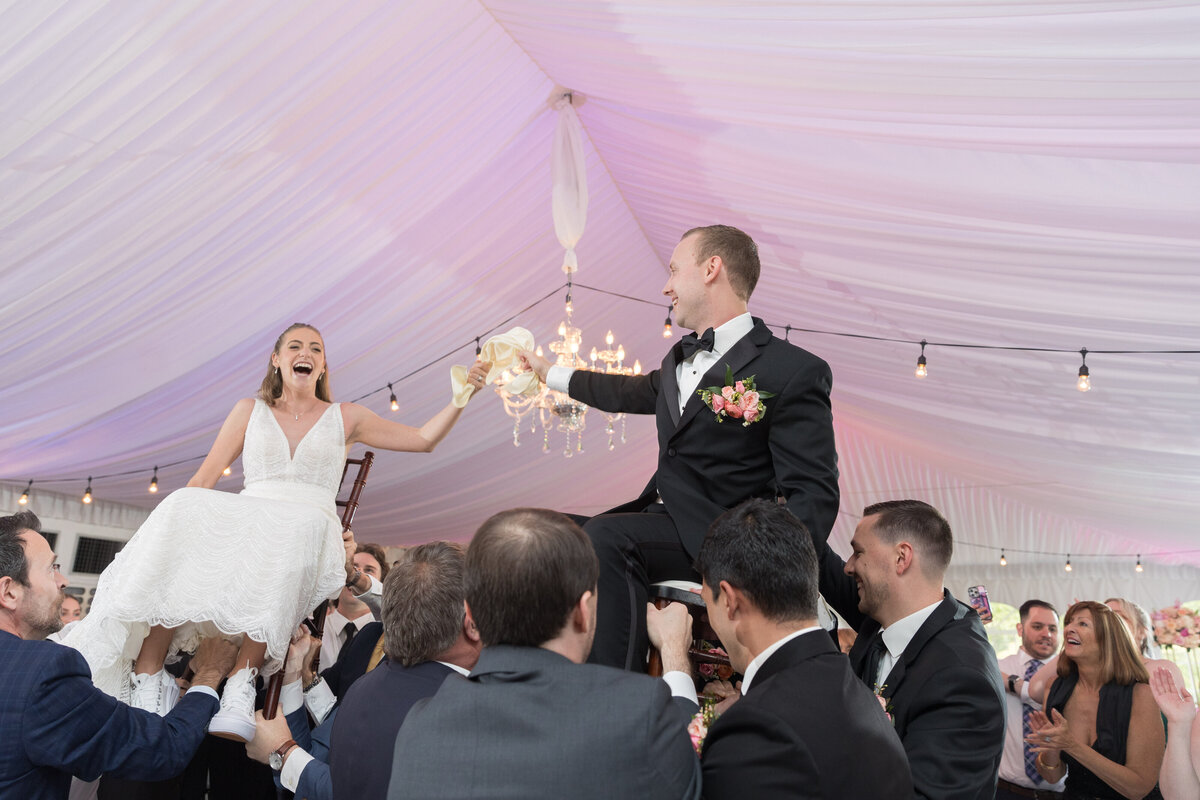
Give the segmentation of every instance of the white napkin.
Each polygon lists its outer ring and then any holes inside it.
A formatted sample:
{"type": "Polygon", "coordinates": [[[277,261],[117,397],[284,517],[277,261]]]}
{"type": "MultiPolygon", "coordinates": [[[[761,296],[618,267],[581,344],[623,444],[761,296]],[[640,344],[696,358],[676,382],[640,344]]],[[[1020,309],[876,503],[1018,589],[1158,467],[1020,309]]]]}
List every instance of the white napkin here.
{"type": "MultiPolygon", "coordinates": [[[[479,358],[492,364],[484,383],[492,383],[506,370],[511,370],[520,366],[520,350],[534,350],[536,340],[529,331],[520,327],[515,327],[507,332],[490,338],[483,344],[479,358]]],[[[467,382],[469,367],[456,365],[451,367],[453,402],[456,407],[464,407],[476,388],[467,382]]],[[[537,391],[539,382],[536,373],[530,371],[517,374],[506,386],[508,393],[530,395],[537,391]]]]}

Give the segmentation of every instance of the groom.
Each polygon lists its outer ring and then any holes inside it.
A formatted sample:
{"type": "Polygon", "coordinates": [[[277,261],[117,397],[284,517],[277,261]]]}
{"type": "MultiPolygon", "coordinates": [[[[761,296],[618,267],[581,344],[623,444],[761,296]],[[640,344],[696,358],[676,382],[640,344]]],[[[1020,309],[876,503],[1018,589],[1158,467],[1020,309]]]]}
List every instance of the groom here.
{"type": "Polygon", "coordinates": [[[820,541],[828,537],[838,509],[837,465],[830,405],[831,372],[824,360],[774,337],[764,323],[747,313],[747,303],[759,277],[760,265],[755,241],[735,227],[716,225],[688,230],[674,250],[664,294],[671,299],[676,323],[704,335],[688,334],[667,353],[659,369],[642,376],[609,375],[554,366],[529,351],[521,357],[552,389],[567,392],[572,398],[607,412],[656,414],[659,443],[658,468],[639,498],[589,520],[584,526],[600,559],[597,632],[589,661],[644,672],[648,644],[645,611],[649,583],[672,579],[699,580],[692,566],[709,524],[725,511],[752,497],[784,500],[789,508],[820,541]],[[704,397],[701,390],[727,385],[727,376],[734,382],[727,392],[704,397]]]}

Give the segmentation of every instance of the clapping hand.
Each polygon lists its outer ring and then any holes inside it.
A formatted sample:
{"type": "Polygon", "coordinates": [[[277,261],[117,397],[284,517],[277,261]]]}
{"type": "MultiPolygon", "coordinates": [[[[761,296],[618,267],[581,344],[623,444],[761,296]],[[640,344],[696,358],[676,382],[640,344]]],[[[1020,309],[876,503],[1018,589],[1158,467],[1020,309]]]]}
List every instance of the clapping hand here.
{"type": "Polygon", "coordinates": [[[1043,711],[1033,711],[1030,716],[1030,727],[1033,732],[1025,740],[1035,751],[1056,754],[1062,751],[1070,751],[1077,744],[1069,728],[1068,722],[1057,709],[1051,709],[1051,715],[1049,719],[1043,711]]]}
{"type": "Polygon", "coordinates": [[[1150,684],[1156,703],[1170,724],[1187,726],[1197,714],[1197,708],[1192,696],[1184,687],[1177,687],[1170,671],[1164,667],[1157,667],[1151,677],[1150,684]]]}

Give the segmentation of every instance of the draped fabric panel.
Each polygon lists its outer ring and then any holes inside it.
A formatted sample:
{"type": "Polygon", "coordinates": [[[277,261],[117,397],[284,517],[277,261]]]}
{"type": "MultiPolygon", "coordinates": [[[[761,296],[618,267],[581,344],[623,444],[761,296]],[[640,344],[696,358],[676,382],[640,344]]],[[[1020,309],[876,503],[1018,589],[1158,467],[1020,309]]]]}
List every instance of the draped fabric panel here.
{"type": "MultiPolygon", "coordinates": [[[[156,464],[164,491],[185,484],[235,400],[255,392],[276,334],[299,319],[325,334],[335,397],[418,426],[449,399],[449,365],[469,362],[476,338],[520,324],[546,345],[562,317],[562,293],[530,307],[565,281],[551,207],[555,91],[580,93],[578,150],[588,185],[587,232],[578,239],[579,283],[651,301],[648,305],[576,287],[573,300],[586,352],[611,328],[630,356],[651,367],[662,359],[665,265],[683,230],[720,221],[746,229],[760,245],[764,271],[749,308],[771,324],[902,340],[896,343],[791,330],[789,339],[830,361],[844,500],[834,538],[843,547],[864,504],[902,496],[924,497],[944,509],[962,542],[1066,552],[1156,553],[1199,549],[1200,445],[1195,424],[1200,355],[1101,354],[1104,350],[1200,350],[1200,5],[1168,0],[1049,0],[1045,2],[790,2],[465,0],[324,2],[79,2],[0,3],[0,481],[16,495],[26,483],[77,498],[90,475],[131,474],[94,480],[96,501],[152,507],[146,485],[156,464]],[[1083,395],[1073,387],[1085,346],[1094,389],[1083,395]],[[913,377],[919,339],[928,339],[929,378],[913,377]],[[942,346],[946,343],[1060,350],[1044,353],[942,346]],[[402,410],[388,411],[386,382],[394,381],[402,410]]],[[[496,397],[476,398],[434,455],[380,454],[362,503],[358,538],[390,544],[469,536],[490,513],[519,503],[593,514],[636,494],[654,468],[653,421],[629,419],[626,443],[609,452],[601,415],[590,414],[582,452],[564,460],[562,434],[523,433],[519,449],[496,397]]],[[[954,565],[994,564],[994,551],[960,543],[954,565]]],[[[1200,552],[1183,552],[1146,562],[1200,566],[1200,552]]],[[[238,488],[238,465],[220,488],[238,488]]]]}

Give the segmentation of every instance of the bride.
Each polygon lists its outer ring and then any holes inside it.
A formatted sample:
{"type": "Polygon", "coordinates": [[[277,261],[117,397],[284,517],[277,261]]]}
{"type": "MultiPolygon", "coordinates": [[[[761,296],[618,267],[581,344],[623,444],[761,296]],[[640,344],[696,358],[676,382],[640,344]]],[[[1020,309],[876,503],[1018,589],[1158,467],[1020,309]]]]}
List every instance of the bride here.
{"type": "MultiPolygon", "coordinates": [[[[165,715],[178,697],[178,688],[162,666],[169,655],[193,649],[206,635],[242,636],[238,659],[223,691],[220,710],[210,724],[210,733],[247,741],[254,736],[254,680],[259,671],[269,675],[280,667],[298,622],[323,600],[339,592],[346,580],[346,557],[335,503],[349,446],[360,442],[370,447],[407,452],[430,452],[449,433],[463,409],[450,403],[419,428],[389,421],[354,403],[332,403],[323,338],[311,324],[292,324],[277,338],[258,397],[240,400],[229,414],[203,464],[185,487],[166,497],[100,576],[90,612],[62,641],[84,654],[99,688],[135,706],[165,715]],[[224,470],[241,454],[246,486],[240,494],[212,490],[224,470]]],[[[476,390],[483,386],[490,364],[477,361],[468,372],[468,384],[476,390]]]]}

